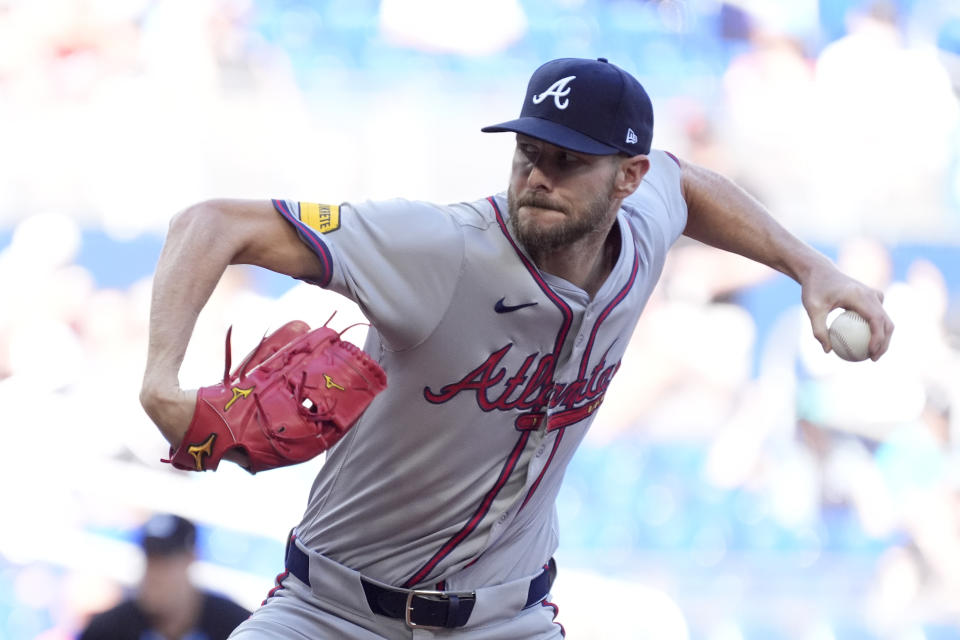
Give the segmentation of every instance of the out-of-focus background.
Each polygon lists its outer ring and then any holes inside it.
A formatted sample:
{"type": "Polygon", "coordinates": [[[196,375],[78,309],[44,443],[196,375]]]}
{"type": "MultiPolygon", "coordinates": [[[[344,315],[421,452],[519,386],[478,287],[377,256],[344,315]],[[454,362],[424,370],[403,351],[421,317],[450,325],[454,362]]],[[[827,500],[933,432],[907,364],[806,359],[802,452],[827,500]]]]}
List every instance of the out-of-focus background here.
{"type": "MultiPolygon", "coordinates": [[[[478,199],[504,188],[512,137],[483,135],[478,128],[516,115],[531,70],[555,56],[605,57],[640,77],[656,103],[655,146],[728,174],[768,205],[779,220],[851,273],[886,292],[886,307],[898,326],[889,353],[878,363],[850,363],[820,352],[799,306],[799,286],[769,270],[683,240],[675,248],[596,423],[569,470],[560,500],[560,573],[554,594],[569,637],[733,640],[960,639],[960,243],[960,3],[941,0],[649,0],[0,0],[0,441],[0,638],[71,639],[92,613],[112,605],[136,584],[143,563],[133,534],[150,513],[173,510],[201,527],[196,580],[255,608],[282,567],[283,538],[300,517],[319,460],[253,477],[228,464],[215,474],[184,474],[158,462],[167,449],[136,401],[144,360],[151,277],[169,218],[192,202],[218,196],[336,201],[399,196],[444,202],[478,199]]],[[[224,331],[232,323],[238,352],[289,318],[346,326],[358,316],[346,301],[284,277],[232,267],[202,318],[183,369],[184,385],[211,384],[221,369],[224,331]]],[[[362,342],[362,327],[346,337],[362,342]]]]}

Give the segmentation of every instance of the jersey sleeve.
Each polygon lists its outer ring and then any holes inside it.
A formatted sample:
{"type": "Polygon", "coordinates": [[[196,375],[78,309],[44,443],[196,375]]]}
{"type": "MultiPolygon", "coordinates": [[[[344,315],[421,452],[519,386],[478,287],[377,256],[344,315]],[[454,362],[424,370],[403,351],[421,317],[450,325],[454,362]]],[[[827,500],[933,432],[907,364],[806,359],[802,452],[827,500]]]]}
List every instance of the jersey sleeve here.
{"type": "Polygon", "coordinates": [[[401,350],[414,346],[430,335],[445,313],[460,275],[464,254],[462,229],[445,208],[434,204],[397,199],[387,201],[332,205],[282,200],[273,200],[275,209],[292,224],[305,244],[315,252],[322,266],[322,273],[313,283],[341,294],[356,302],[366,317],[377,328],[387,348],[401,350]]]}
{"type": "Polygon", "coordinates": [[[651,166],[638,189],[624,200],[623,206],[631,215],[632,221],[644,230],[644,235],[653,245],[652,249],[659,253],[665,253],[676,241],[685,229],[687,221],[687,207],[683,195],[681,181],[681,170],[678,162],[672,155],[660,150],[651,150],[649,157],[651,166]]]}

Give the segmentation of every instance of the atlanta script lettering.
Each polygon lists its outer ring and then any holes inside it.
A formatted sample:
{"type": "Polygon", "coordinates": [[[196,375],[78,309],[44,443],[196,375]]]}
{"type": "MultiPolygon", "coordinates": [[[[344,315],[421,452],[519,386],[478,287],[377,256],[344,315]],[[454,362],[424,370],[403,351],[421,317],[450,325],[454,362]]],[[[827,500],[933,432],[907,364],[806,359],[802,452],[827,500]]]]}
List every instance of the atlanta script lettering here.
{"type": "MultiPolygon", "coordinates": [[[[569,383],[553,381],[554,357],[551,353],[538,358],[538,353],[528,355],[512,375],[500,363],[513,347],[512,343],[494,352],[480,365],[465,375],[460,381],[443,386],[437,393],[429,387],[423,388],[426,401],[437,404],[445,403],[460,393],[474,391],[478,406],[484,411],[529,410],[537,414],[546,408],[562,410],[551,415],[549,430],[566,426],[587,417],[598,407],[614,375],[620,366],[620,361],[608,366],[606,362],[606,353],[590,372],[569,383]]],[[[519,429],[536,428],[538,421],[522,417],[516,422],[519,429]]]]}

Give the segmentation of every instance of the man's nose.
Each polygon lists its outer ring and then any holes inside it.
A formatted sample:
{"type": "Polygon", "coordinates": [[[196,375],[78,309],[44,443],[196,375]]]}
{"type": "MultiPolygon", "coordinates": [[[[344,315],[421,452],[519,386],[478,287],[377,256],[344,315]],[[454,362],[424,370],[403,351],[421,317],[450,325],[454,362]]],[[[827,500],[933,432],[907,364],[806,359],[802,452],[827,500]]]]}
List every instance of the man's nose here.
{"type": "Polygon", "coordinates": [[[542,160],[533,164],[527,177],[527,183],[530,188],[540,190],[550,191],[552,188],[552,181],[548,173],[543,168],[542,160]]]}

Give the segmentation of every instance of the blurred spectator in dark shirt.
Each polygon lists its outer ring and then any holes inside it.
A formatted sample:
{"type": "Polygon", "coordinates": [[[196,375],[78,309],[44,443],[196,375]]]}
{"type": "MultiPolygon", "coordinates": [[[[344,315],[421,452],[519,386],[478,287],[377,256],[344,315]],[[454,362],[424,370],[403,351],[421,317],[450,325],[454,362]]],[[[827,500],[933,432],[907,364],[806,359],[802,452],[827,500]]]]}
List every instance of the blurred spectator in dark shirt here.
{"type": "Polygon", "coordinates": [[[196,527],[189,521],[176,515],[160,514],[147,521],[140,534],[140,543],[146,558],[145,569],[135,595],[112,608],[95,616],[80,636],[80,640],[221,640],[227,638],[234,628],[250,615],[249,611],[225,597],[211,593],[199,588],[190,580],[189,569],[195,558],[196,527]]]}

